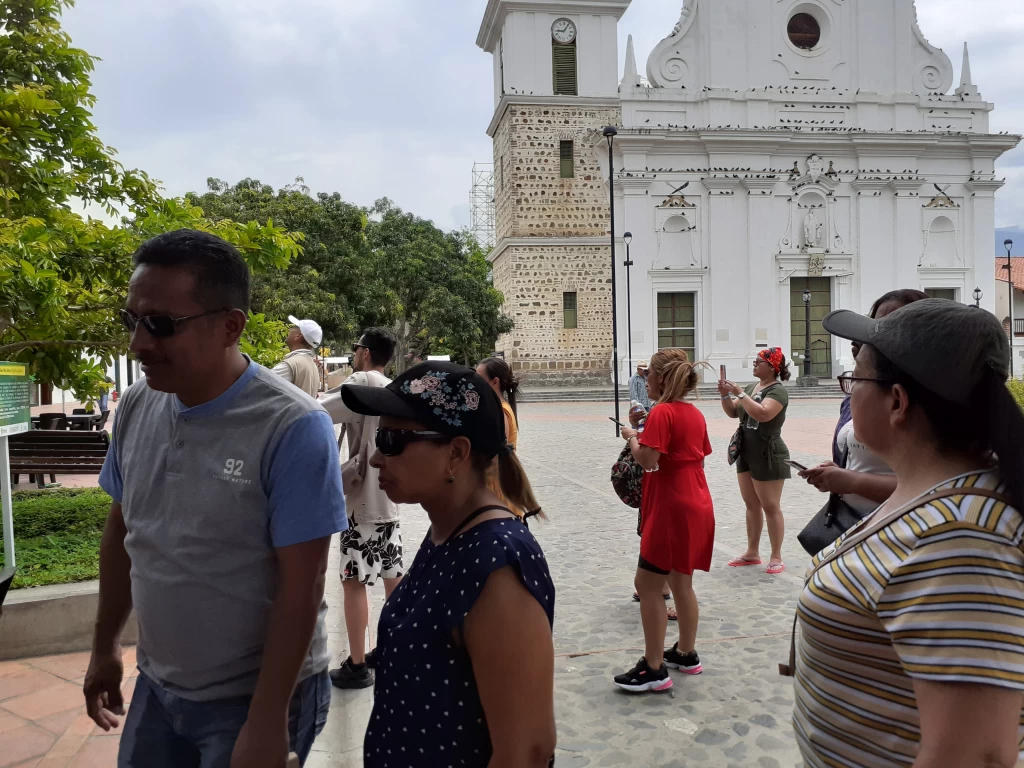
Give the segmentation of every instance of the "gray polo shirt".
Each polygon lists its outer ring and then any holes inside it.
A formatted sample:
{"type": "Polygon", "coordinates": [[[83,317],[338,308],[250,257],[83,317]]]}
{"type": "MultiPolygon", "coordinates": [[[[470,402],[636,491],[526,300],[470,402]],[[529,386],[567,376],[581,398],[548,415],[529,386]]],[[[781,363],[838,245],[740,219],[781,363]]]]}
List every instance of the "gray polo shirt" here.
{"type": "MultiPolygon", "coordinates": [[[[329,536],[348,527],[337,448],[331,418],[311,397],[252,361],[243,376],[216,400],[188,409],[174,395],[151,390],[143,378],[123,394],[113,431],[113,441],[99,483],[122,507],[127,533],[124,545],[131,559],[132,598],[139,625],[138,664],[141,671],[167,690],[189,700],[201,701],[253,694],[261,664],[270,611],[277,584],[276,549],[329,536]]],[[[324,670],[328,663],[324,601],[313,640],[299,679],[324,670]]]]}

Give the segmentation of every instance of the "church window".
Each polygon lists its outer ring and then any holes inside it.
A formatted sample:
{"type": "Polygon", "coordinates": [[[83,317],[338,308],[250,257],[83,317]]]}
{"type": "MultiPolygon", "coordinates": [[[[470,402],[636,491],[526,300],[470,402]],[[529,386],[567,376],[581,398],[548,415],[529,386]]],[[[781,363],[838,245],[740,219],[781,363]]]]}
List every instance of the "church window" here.
{"type": "Polygon", "coordinates": [[[923,291],[931,298],[938,299],[945,299],[953,301],[957,301],[957,289],[927,288],[923,291]]]}
{"type": "Polygon", "coordinates": [[[798,13],[789,19],[787,32],[790,42],[799,49],[810,50],[816,47],[821,39],[821,28],[817,19],[809,13],[798,13]]]}
{"type": "Polygon", "coordinates": [[[574,178],[574,142],[571,140],[563,140],[559,142],[560,156],[560,174],[561,178],[574,178]]]}
{"type": "Polygon", "coordinates": [[[695,319],[695,303],[696,294],[692,292],[658,293],[658,349],[675,348],[683,348],[691,360],[696,359],[695,338],[696,334],[695,319]]]}
{"type": "Polygon", "coordinates": [[[578,96],[577,79],[577,54],[576,41],[565,44],[552,40],[553,79],[553,94],[578,96]]]}
{"type": "Polygon", "coordinates": [[[563,328],[568,329],[576,329],[578,326],[577,309],[577,292],[563,292],[563,328]]]}

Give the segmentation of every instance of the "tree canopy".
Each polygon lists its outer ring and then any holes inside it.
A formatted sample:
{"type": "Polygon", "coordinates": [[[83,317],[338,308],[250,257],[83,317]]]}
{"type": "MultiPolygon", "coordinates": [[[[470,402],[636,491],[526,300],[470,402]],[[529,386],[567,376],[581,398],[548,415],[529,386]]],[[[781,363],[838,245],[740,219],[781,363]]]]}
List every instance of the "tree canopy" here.
{"type": "MultiPolygon", "coordinates": [[[[141,171],[125,169],[115,158],[115,151],[100,141],[90,111],[95,103],[90,78],[96,59],[73,45],[59,23],[60,14],[74,0],[6,0],[0,4],[0,300],[0,358],[29,363],[36,377],[69,388],[82,400],[97,394],[106,365],[127,349],[128,338],[116,320],[132,270],[130,257],[141,241],[162,232],[186,227],[214,232],[238,246],[255,272],[284,268],[300,250],[298,237],[271,222],[209,221],[196,205],[161,197],[158,184],[141,171]],[[95,208],[106,216],[101,219],[84,213],[95,208]]],[[[251,353],[270,360],[282,349],[280,329],[256,315],[246,341],[251,353]]]]}
{"type": "Polygon", "coordinates": [[[363,327],[384,326],[393,329],[400,340],[395,365],[401,370],[410,359],[431,354],[450,354],[454,360],[470,363],[492,352],[497,336],[511,330],[511,320],[501,313],[502,295],[491,286],[489,265],[482,249],[464,232],[445,233],[431,222],[402,211],[386,198],[366,210],[344,202],[338,193],[311,195],[301,179],[277,191],[250,178],[233,185],[210,178],[206,194],[189,194],[186,200],[200,206],[211,219],[271,221],[303,235],[303,250],[284,271],[268,271],[254,279],[254,308],[272,318],[283,319],[289,314],[316,319],[324,329],[325,343],[347,351],[363,327]]]}

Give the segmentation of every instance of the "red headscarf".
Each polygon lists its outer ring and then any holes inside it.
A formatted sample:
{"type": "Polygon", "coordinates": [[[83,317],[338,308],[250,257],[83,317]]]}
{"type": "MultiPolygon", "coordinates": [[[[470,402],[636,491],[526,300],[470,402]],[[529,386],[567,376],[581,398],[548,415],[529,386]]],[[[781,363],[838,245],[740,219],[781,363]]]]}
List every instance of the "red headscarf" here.
{"type": "Polygon", "coordinates": [[[773,347],[772,348],[764,349],[759,352],[757,357],[763,360],[769,364],[777,374],[781,373],[783,364],[785,359],[781,348],[773,347]]]}

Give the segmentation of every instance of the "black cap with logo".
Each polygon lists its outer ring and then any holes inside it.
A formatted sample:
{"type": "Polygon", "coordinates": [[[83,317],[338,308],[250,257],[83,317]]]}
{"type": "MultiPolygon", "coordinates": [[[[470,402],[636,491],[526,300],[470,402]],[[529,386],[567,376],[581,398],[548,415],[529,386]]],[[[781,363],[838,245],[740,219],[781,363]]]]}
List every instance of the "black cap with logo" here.
{"type": "Polygon", "coordinates": [[[499,398],[486,381],[470,368],[448,362],[428,362],[414,365],[384,388],[358,385],[342,385],[341,391],[342,400],[348,408],[357,413],[373,416],[388,416],[415,421],[451,437],[466,436],[475,450],[490,458],[505,449],[506,443],[503,411],[499,398]]]}
{"type": "Polygon", "coordinates": [[[1009,345],[1005,331],[995,316],[984,310],[944,299],[928,299],[914,302],[880,319],[875,319],[846,310],[831,311],[822,321],[826,330],[834,335],[874,347],[886,358],[924,387],[950,402],[966,406],[988,369],[1004,381],[1008,374],[1009,345]]]}

